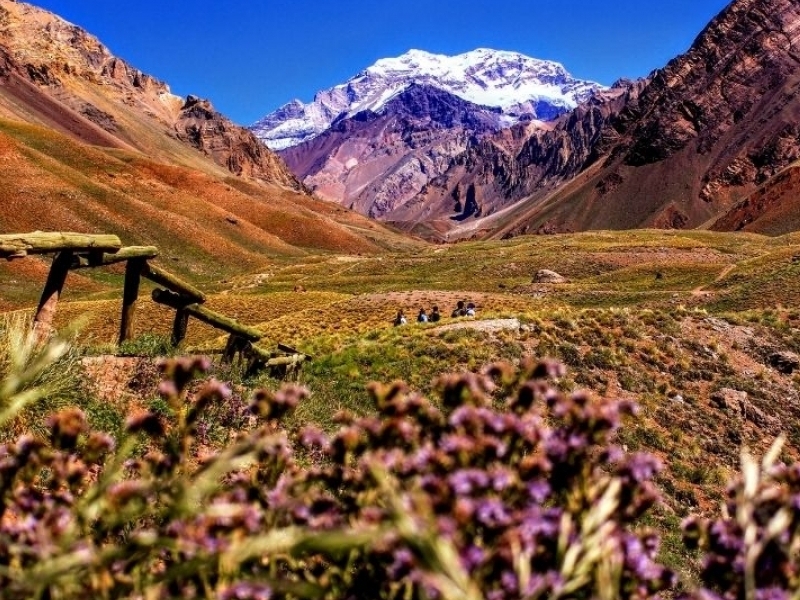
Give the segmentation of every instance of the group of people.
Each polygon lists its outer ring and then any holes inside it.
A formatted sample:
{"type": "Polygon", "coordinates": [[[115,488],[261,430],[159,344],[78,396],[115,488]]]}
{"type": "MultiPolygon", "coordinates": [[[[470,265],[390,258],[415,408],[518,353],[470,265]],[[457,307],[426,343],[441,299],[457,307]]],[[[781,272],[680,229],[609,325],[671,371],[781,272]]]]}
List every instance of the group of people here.
{"type": "MultiPolygon", "coordinates": [[[[456,306],[450,316],[454,318],[469,316],[475,316],[476,307],[474,303],[465,303],[465,301],[458,301],[456,306]]],[[[441,321],[441,315],[438,306],[433,306],[429,315],[424,308],[420,308],[417,318],[417,323],[425,323],[429,322],[434,323],[441,321]]],[[[396,316],[393,322],[394,326],[404,325],[408,322],[403,309],[398,309],[396,316]]]]}

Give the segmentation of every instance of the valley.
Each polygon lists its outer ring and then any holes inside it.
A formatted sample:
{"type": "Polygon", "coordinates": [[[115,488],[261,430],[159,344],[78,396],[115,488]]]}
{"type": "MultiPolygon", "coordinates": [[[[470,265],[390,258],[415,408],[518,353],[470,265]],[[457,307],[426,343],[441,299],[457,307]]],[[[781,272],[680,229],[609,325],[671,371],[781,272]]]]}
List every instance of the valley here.
{"type": "MultiPolygon", "coordinates": [[[[53,231],[114,234],[127,246],[154,246],[147,260],[204,291],[203,307],[247,327],[265,353],[274,348],[304,360],[272,369],[247,362],[254,345],[187,316],[192,297],[175,294],[170,309],[151,300],[158,278],[141,281],[132,337],[118,344],[123,290],[131,285],[125,264],[70,271],[58,299],[53,339],[38,341],[28,333],[53,257],[11,257],[0,265],[0,598],[218,598],[251,600],[605,598],[769,599],[800,588],[800,471],[791,465],[800,458],[800,156],[798,84],[800,8],[789,0],[735,0],[707,25],[687,52],[644,78],[606,85],[575,78],[559,63],[483,48],[450,57],[418,50],[375,62],[344,83],[318,92],[312,102],[291,101],[246,129],[198,95],[174,96],[169,86],[115,56],[88,32],[30,4],[0,0],[0,232],[53,231]],[[475,304],[475,316],[450,315],[461,302],[475,304]],[[416,322],[419,310],[441,312],[438,322],[416,322]],[[185,337],[172,339],[182,315],[189,319],[185,337]]],[[[82,261],[98,261],[96,248],[83,248],[82,261]]]]}

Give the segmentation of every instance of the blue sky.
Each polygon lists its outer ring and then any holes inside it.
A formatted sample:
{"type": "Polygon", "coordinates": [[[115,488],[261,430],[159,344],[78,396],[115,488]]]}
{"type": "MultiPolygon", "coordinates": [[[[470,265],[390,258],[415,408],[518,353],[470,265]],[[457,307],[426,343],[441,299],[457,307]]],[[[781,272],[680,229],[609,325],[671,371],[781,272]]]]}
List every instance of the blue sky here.
{"type": "Polygon", "coordinates": [[[210,99],[217,109],[245,126],[293,98],[309,101],[315,92],[342,82],[380,58],[397,56],[412,48],[454,55],[479,47],[516,51],[538,58],[560,61],[573,75],[609,84],[620,77],[642,77],[686,50],[705,25],[728,4],[727,0],[558,0],[535,3],[518,0],[333,0],[194,0],[188,3],[171,0],[32,0],[37,4],[92,32],[115,53],[138,68],[169,83],[174,93],[182,95],[193,93],[210,99]]]}

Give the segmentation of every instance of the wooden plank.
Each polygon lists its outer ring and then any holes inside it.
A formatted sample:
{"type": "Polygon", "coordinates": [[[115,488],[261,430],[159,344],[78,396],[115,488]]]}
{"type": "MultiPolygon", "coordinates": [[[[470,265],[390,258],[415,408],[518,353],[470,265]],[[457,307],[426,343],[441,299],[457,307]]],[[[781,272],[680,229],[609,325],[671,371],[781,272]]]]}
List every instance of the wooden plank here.
{"type": "Polygon", "coordinates": [[[97,235],[67,232],[38,232],[18,234],[6,234],[0,235],[0,257],[10,259],[23,257],[32,254],[54,253],[64,251],[86,251],[115,252],[121,248],[122,244],[118,236],[102,234],[97,235]]]}
{"type": "Polygon", "coordinates": [[[142,264],[145,259],[139,258],[129,260],[126,266],[123,294],[123,298],[119,337],[118,344],[121,344],[133,337],[133,322],[137,300],[138,300],[140,285],[142,264]]]}
{"type": "Polygon", "coordinates": [[[278,355],[273,351],[271,351],[259,346],[254,344],[250,346],[249,350],[252,355],[258,359],[265,362],[278,355]]]}
{"type": "Polygon", "coordinates": [[[193,303],[190,299],[169,291],[156,288],[152,293],[152,297],[155,302],[176,309],[183,309],[191,316],[200,320],[218,329],[243,338],[250,342],[257,341],[265,335],[257,329],[243,325],[236,321],[209,309],[197,303],[193,303]]]}
{"type": "Polygon", "coordinates": [[[152,259],[158,257],[158,249],[153,246],[130,246],[122,248],[117,253],[103,253],[95,258],[94,253],[86,254],[76,254],[74,258],[71,267],[72,270],[97,267],[110,265],[135,259],[152,259]]]}
{"type": "Polygon", "coordinates": [[[191,299],[192,303],[202,303],[206,301],[206,296],[202,291],[174,275],[159,267],[146,263],[142,270],[142,276],[156,283],[165,287],[171,291],[191,299]]]}
{"type": "Polygon", "coordinates": [[[72,259],[72,253],[68,251],[62,251],[55,256],[38,306],[33,325],[34,333],[37,343],[45,342],[50,336],[52,332],[52,326],[58,302],[63,289],[72,259]]]}

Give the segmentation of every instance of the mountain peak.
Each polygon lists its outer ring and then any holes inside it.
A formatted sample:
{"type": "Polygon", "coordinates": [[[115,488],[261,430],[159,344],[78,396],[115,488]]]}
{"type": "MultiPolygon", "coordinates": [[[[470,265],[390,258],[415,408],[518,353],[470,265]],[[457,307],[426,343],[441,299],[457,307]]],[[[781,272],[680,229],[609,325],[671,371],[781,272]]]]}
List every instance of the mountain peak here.
{"type": "Polygon", "coordinates": [[[274,149],[284,149],[312,139],[330,127],[333,122],[366,110],[378,111],[411,84],[425,85],[445,91],[473,104],[500,109],[508,118],[507,123],[531,119],[552,120],[590,98],[594,92],[605,88],[598,83],[573,78],[560,63],[528,57],[517,52],[480,48],[461,54],[450,56],[412,49],[398,57],[381,59],[344,83],[316,94],[312,103],[305,105],[293,102],[282,107],[257,122],[252,128],[256,135],[274,149]]]}

